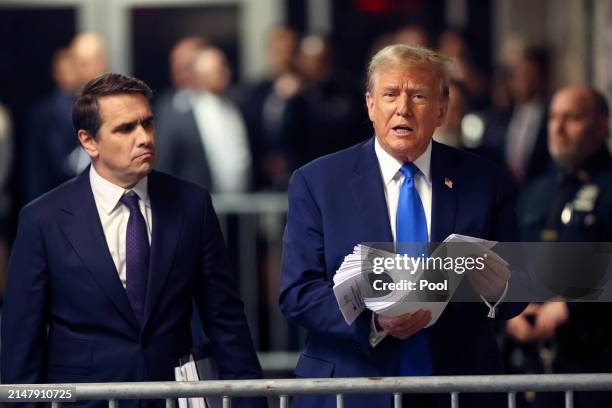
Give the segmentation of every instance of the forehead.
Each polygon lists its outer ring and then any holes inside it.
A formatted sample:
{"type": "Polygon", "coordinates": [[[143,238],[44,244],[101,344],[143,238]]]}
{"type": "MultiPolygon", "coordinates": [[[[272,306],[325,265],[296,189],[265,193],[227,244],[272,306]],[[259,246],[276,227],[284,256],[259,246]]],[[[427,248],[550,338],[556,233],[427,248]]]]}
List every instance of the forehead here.
{"type": "Polygon", "coordinates": [[[109,123],[110,124],[130,122],[151,115],[150,105],[147,99],[144,95],[137,93],[124,93],[126,94],[109,95],[96,98],[99,109],[99,114],[103,124],[109,123]]]}
{"type": "Polygon", "coordinates": [[[563,113],[581,114],[584,115],[593,113],[594,108],[592,99],[588,93],[575,90],[568,90],[566,91],[562,91],[556,94],[553,98],[550,109],[552,112],[563,113]]]}
{"type": "Polygon", "coordinates": [[[395,64],[390,66],[382,67],[374,73],[373,80],[374,87],[402,87],[439,88],[441,79],[439,72],[432,66],[423,64],[414,66],[406,64],[395,64]]]}

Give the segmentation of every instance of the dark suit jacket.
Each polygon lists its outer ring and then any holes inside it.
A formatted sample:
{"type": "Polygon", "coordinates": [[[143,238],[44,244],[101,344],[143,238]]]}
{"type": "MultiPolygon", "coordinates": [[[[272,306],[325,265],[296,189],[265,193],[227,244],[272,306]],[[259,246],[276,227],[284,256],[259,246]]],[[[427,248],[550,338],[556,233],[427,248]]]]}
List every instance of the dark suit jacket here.
{"type": "MultiPolygon", "coordinates": [[[[399,341],[388,336],[374,349],[368,343],[372,313],[365,311],[350,327],[343,319],[332,290],[333,276],[346,255],[352,252],[354,245],[364,242],[393,242],[382,179],[372,139],[344,150],[316,160],[293,173],[289,189],[289,206],[282,261],[280,307],[289,321],[307,329],[309,334],[295,372],[298,377],[398,376],[399,341]]],[[[442,242],[451,232],[503,241],[517,240],[511,199],[507,193],[501,171],[486,159],[433,142],[431,159],[432,195],[432,213],[431,242],[442,242]],[[445,185],[445,177],[453,182],[452,190],[445,185]]],[[[481,303],[451,303],[435,325],[428,329],[432,354],[434,375],[502,373],[502,365],[494,334],[494,319],[488,319],[486,306],[481,303]]],[[[391,395],[348,396],[347,405],[354,407],[391,407],[391,395]]],[[[309,396],[295,399],[294,406],[335,407],[335,396],[309,396]]],[[[498,317],[505,318],[521,313],[523,305],[504,304],[499,310],[498,317]]]]}
{"type": "MultiPolygon", "coordinates": [[[[150,267],[146,295],[144,324],[140,327],[133,313],[109,252],[97,211],[87,171],[29,204],[21,211],[18,232],[10,261],[2,322],[2,379],[4,383],[50,383],[173,380],[178,359],[191,350],[190,319],[194,297],[207,335],[211,341],[221,379],[258,378],[263,376],[254,350],[233,275],[228,266],[225,247],[209,194],[202,188],[155,171],[148,177],[153,223],[150,267]]],[[[123,401],[124,406],[135,406],[136,401],[123,401]]],[[[88,406],[107,405],[104,400],[88,406]]]]}
{"type": "Polygon", "coordinates": [[[28,202],[68,180],[76,174],[67,167],[67,158],[79,145],[72,121],[71,113],[74,96],[56,90],[37,102],[30,112],[23,153],[22,172],[23,177],[21,186],[24,202],[28,202]]]}
{"type": "Polygon", "coordinates": [[[156,168],[162,171],[198,184],[212,191],[213,187],[210,168],[207,160],[205,148],[202,142],[193,111],[186,101],[182,103],[173,102],[174,96],[161,99],[156,109],[156,135],[159,155],[156,168]]]}

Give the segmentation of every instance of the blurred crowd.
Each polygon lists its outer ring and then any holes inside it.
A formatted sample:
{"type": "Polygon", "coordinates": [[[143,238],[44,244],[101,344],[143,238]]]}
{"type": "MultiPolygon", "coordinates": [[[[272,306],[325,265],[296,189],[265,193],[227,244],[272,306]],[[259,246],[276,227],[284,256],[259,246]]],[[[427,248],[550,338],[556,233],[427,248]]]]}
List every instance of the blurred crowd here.
{"type": "MultiPolygon", "coordinates": [[[[289,27],[279,27],[270,34],[267,46],[268,76],[256,83],[237,83],[224,51],[204,37],[180,38],[169,54],[171,88],[157,92],[154,106],[158,152],[156,168],[206,186],[212,193],[244,193],[258,191],[285,191],[292,171],[305,163],[373,136],[364,106],[364,81],[338,69],[343,50],[335,49],[329,38],[313,35],[303,37],[289,27]]],[[[550,89],[551,67],[548,50],[509,40],[503,47],[501,63],[491,71],[476,65],[469,39],[460,30],[448,29],[433,37],[420,26],[410,25],[373,41],[372,53],[391,43],[408,43],[437,49],[451,59],[450,103],[446,123],[435,131],[434,140],[487,157],[504,167],[516,193],[518,217],[523,239],[531,241],[612,241],[611,159],[607,149],[609,109],[603,96],[589,87],[550,89]]],[[[110,69],[103,38],[94,32],[77,35],[68,47],[57,50],[51,63],[56,90],[32,104],[26,134],[12,134],[9,110],[0,105],[0,273],[5,266],[12,236],[6,225],[14,200],[6,189],[15,138],[20,138],[24,147],[18,170],[24,202],[30,201],[85,169],[89,160],[79,147],[71,119],[71,107],[76,92],[85,82],[110,69]]],[[[530,306],[523,316],[509,322],[504,341],[509,372],[559,372],[610,371],[612,367],[612,337],[605,321],[605,303],[578,308],[558,301],[530,306]]],[[[533,396],[525,396],[523,404],[533,403],[533,396]]]]}

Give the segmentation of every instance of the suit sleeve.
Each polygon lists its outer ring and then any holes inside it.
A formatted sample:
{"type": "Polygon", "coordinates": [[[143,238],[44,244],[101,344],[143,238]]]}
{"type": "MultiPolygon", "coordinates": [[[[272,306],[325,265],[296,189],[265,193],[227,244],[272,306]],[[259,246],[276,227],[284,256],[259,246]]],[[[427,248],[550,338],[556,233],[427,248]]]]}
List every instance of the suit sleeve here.
{"type": "Polygon", "coordinates": [[[227,252],[216,215],[211,202],[210,196],[206,193],[203,232],[204,239],[200,273],[196,283],[198,288],[195,292],[195,299],[205,332],[211,342],[213,353],[217,363],[220,379],[251,379],[262,378],[262,371],[257,359],[244,312],[244,306],[239,296],[235,277],[231,270],[227,256],[227,252]]]}
{"type": "Polygon", "coordinates": [[[289,321],[308,330],[312,333],[319,333],[346,340],[366,352],[372,351],[369,341],[371,314],[368,310],[364,311],[351,326],[346,323],[341,313],[333,291],[333,283],[328,277],[330,272],[326,270],[324,237],[321,212],[311,193],[301,172],[297,169],[292,177],[289,185],[288,196],[289,204],[286,227],[283,239],[283,248],[280,285],[281,289],[279,302],[281,310],[289,321]]]}
{"type": "Polygon", "coordinates": [[[1,370],[2,382],[6,384],[40,383],[45,382],[46,340],[48,305],[48,274],[47,259],[40,229],[31,207],[26,207],[21,213],[17,235],[10,258],[7,277],[7,284],[2,316],[2,329],[1,370]]]}

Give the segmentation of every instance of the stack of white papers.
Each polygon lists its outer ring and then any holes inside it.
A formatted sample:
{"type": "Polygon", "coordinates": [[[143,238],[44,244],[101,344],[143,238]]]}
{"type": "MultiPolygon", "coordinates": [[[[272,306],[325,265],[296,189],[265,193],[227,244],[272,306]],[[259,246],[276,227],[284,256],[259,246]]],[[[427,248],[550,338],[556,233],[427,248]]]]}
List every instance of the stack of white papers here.
{"type": "MultiPolygon", "coordinates": [[[[333,289],[342,314],[348,324],[352,324],[362,311],[367,308],[378,314],[386,316],[396,316],[408,313],[413,313],[421,309],[428,310],[432,313],[432,318],[428,326],[434,325],[462,280],[463,274],[451,270],[444,274],[445,289],[432,299],[431,292],[420,286],[422,281],[427,281],[433,271],[425,270],[422,264],[409,272],[405,269],[391,268],[384,268],[385,281],[394,283],[403,282],[413,282],[413,290],[392,290],[385,294],[381,292],[376,293],[373,289],[370,277],[374,279],[380,278],[382,274],[374,274],[373,262],[374,258],[395,258],[397,254],[360,244],[354,247],[353,253],[347,255],[333,278],[334,284],[333,289]]],[[[506,265],[508,264],[490,249],[498,242],[456,234],[451,234],[436,249],[428,258],[442,257],[446,258],[467,257],[477,254],[485,254],[496,258],[506,265]],[[452,245],[458,243],[462,245],[452,245]]]]}
{"type": "MultiPolygon", "coordinates": [[[[189,354],[185,361],[181,360],[179,363],[180,365],[174,368],[176,381],[199,381],[200,379],[193,354],[189,354]]],[[[204,398],[199,398],[179,398],[178,401],[179,408],[208,408],[207,404],[204,398]]]]}

